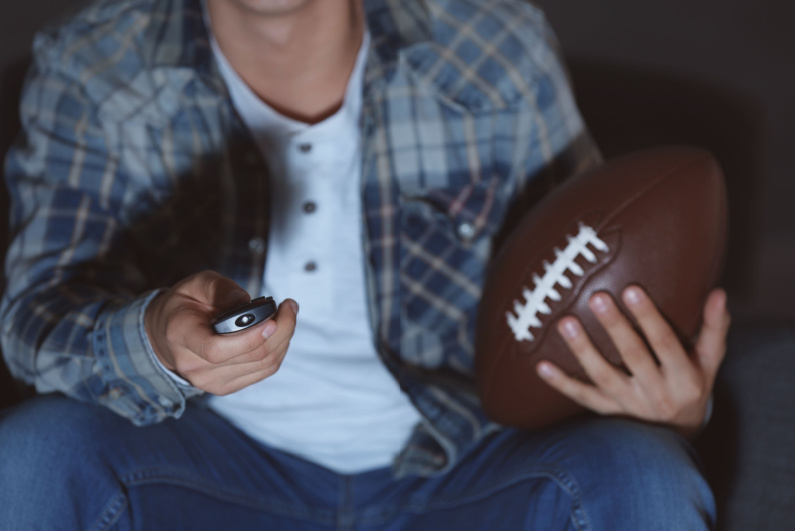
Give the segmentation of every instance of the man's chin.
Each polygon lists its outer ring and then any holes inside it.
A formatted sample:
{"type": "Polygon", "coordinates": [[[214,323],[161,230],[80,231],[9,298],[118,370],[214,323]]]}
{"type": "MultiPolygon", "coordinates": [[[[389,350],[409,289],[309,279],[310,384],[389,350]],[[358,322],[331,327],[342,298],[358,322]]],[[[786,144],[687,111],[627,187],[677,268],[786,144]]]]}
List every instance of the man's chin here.
{"type": "Polygon", "coordinates": [[[219,1],[235,4],[240,8],[253,14],[267,16],[278,16],[287,15],[301,10],[317,0],[221,0],[219,1]]]}

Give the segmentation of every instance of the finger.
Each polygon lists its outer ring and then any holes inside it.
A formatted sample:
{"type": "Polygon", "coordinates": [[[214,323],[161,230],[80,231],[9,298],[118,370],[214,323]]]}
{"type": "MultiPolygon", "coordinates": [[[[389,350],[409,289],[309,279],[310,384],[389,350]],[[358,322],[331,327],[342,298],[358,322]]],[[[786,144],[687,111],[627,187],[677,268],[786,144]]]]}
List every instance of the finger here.
{"type": "Polygon", "coordinates": [[[608,293],[596,293],[589,301],[589,305],[600,323],[606,331],[620,354],[624,364],[632,375],[647,385],[659,385],[662,376],[651,354],[645,344],[631,324],[608,293]]]}
{"type": "Polygon", "coordinates": [[[696,353],[699,362],[710,382],[714,380],[715,375],[726,353],[726,338],[730,325],[731,318],[726,308],[726,292],[720,288],[712,291],[705,304],[704,313],[704,319],[695,348],[696,353]]]}
{"type": "MultiPolygon", "coordinates": [[[[223,362],[223,365],[236,365],[260,362],[273,355],[273,353],[282,350],[289,342],[289,338],[284,339],[273,332],[265,341],[255,348],[249,351],[230,358],[223,362]]],[[[263,337],[269,333],[269,330],[279,330],[275,322],[270,319],[263,330],[263,337]]]]}
{"type": "Polygon", "coordinates": [[[275,374],[281,367],[287,353],[286,347],[278,353],[272,354],[265,359],[245,364],[240,365],[244,370],[238,373],[230,380],[226,383],[227,387],[231,387],[235,390],[241,389],[275,374]]]}
{"type": "Polygon", "coordinates": [[[196,386],[209,391],[193,382],[199,377],[202,381],[207,381],[216,387],[231,379],[235,378],[241,374],[263,370],[274,364],[280,364],[286,353],[289,344],[289,340],[278,347],[272,348],[267,345],[250,352],[216,364],[210,363],[195,354],[181,358],[181,362],[176,371],[196,386]]]}
{"type": "MultiPolygon", "coordinates": [[[[266,341],[257,345],[256,348],[247,351],[225,361],[225,363],[234,364],[247,363],[262,359],[267,356],[272,352],[285,348],[291,339],[294,333],[297,318],[296,309],[298,308],[297,303],[291,299],[287,299],[280,304],[276,314],[265,323],[267,323],[262,330],[263,337],[265,337],[266,341]]],[[[233,337],[239,333],[231,334],[233,337]]],[[[238,332],[241,334],[245,332],[238,332]]]]}
{"type": "Polygon", "coordinates": [[[630,286],[623,291],[622,297],[625,303],[637,320],[653,351],[663,368],[678,371],[692,370],[693,365],[676,334],[648,295],[639,286],[630,286]]]}
{"type": "Polygon", "coordinates": [[[226,383],[222,392],[223,394],[227,394],[238,391],[252,385],[264,380],[274,375],[280,369],[279,364],[257,371],[249,371],[226,383]]]}
{"type": "Polygon", "coordinates": [[[273,324],[269,319],[246,330],[230,334],[216,334],[205,315],[202,320],[189,328],[182,328],[182,341],[186,348],[211,364],[223,364],[239,356],[254,352],[261,348],[266,339],[277,332],[273,329],[273,324]]]}
{"type": "Polygon", "coordinates": [[[609,414],[618,412],[617,403],[611,398],[592,385],[586,384],[566,375],[562,370],[552,363],[547,361],[541,361],[536,368],[538,375],[550,386],[580,405],[586,408],[601,414],[609,414]]]}
{"type": "Polygon", "coordinates": [[[207,270],[193,275],[177,286],[178,291],[193,298],[198,301],[211,307],[220,312],[251,301],[249,294],[230,278],[225,277],[214,271],[207,270]]]}
{"type": "Polygon", "coordinates": [[[293,299],[285,299],[279,306],[273,320],[277,323],[278,327],[276,331],[270,339],[271,344],[277,345],[290,338],[294,335],[297,319],[298,305],[293,299]]]}
{"type": "Polygon", "coordinates": [[[593,345],[577,319],[569,316],[561,319],[558,324],[558,329],[563,338],[591,381],[601,390],[614,397],[620,394],[626,385],[626,378],[610,365],[602,355],[593,345]]]}
{"type": "Polygon", "coordinates": [[[230,394],[262,380],[276,373],[280,367],[281,359],[265,365],[260,362],[224,366],[204,371],[190,376],[190,381],[193,386],[210,393],[221,396],[230,394]]]}
{"type": "Polygon", "coordinates": [[[279,347],[275,349],[268,349],[266,355],[244,363],[234,363],[238,358],[227,364],[218,367],[206,372],[206,377],[211,379],[211,384],[216,394],[227,394],[238,390],[275,373],[280,368],[289,348],[289,339],[279,347]]]}

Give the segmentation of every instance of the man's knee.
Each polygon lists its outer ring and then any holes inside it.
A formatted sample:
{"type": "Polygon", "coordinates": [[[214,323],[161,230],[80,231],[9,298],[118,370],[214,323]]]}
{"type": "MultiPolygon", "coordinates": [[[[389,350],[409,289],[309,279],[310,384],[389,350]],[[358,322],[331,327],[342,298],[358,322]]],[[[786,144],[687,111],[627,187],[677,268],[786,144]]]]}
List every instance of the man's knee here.
{"type": "Polygon", "coordinates": [[[100,442],[107,439],[114,423],[113,415],[99,407],[85,404],[57,395],[33,398],[6,412],[0,418],[0,451],[4,457],[2,466],[45,466],[49,468],[61,468],[85,454],[95,451],[100,442]]]}
{"type": "Polygon", "coordinates": [[[644,529],[694,529],[711,527],[715,512],[712,494],[701,472],[694,453],[687,442],[668,429],[615,419],[604,419],[584,425],[577,444],[581,449],[578,466],[591,470],[578,474],[572,470],[583,490],[583,506],[585,513],[606,523],[612,522],[614,529],[630,529],[637,525],[644,529]]]}
{"type": "Polygon", "coordinates": [[[76,510],[83,496],[92,503],[99,503],[102,491],[113,485],[114,481],[107,454],[103,449],[113,446],[112,433],[124,420],[98,407],[80,403],[64,397],[55,395],[35,398],[5,412],[0,418],[0,490],[0,527],[11,522],[18,524],[25,522],[51,522],[48,516],[69,518],[69,513],[76,510]]]}

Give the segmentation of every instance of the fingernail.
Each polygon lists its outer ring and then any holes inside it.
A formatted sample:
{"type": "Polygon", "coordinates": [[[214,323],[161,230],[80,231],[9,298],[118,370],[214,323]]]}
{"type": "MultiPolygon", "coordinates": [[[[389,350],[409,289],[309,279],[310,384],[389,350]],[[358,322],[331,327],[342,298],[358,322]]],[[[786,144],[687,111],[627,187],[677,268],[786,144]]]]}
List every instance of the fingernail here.
{"type": "Polygon", "coordinates": [[[537,367],[537,371],[540,377],[544,379],[550,379],[555,376],[555,372],[549,364],[545,363],[540,363],[537,367]]]}
{"type": "Polygon", "coordinates": [[[571,319],[566,319],[561,322],[563,332],[566,337],[571,338],[576,337],[579,331],[578,325],[571,319]]]}
{"type": "Polygon", "coordinates": [[[625,290],[623,294],[625,302],[629,304],[635,305],[640,303],[641,299],[641,295],[639,289],[635,287],[630,287],[625,290]]]}
{"type": "Polygon", "coordinates": [[[267,339],[275,333],[277,326],[275,322],[273,321],[268,321],[264,328],[263,327],[262,336],[266,339],[267,339]]]}
{"type": "Polygon", "coordinates": [[[299,310],[298,303],[291,299],[289,299],[289,303],[295,314],[297,314],[299,310]]]}
{"type": "Polygon", "coordinates": [[[607,301],[607,297],[603,294],[595,294],[590,300],[590,307],[595,311],[599,313],[603,313],[607,310],[608,306],[607,301]]]}

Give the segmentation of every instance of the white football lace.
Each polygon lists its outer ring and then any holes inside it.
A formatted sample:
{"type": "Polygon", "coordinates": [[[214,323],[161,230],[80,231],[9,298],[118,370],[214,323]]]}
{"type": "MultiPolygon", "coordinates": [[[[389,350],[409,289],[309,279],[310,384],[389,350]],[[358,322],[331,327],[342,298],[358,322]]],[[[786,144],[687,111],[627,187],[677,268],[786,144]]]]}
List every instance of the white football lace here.
{"type": "Polygon", "coordinates": [[[556,258],[553,264],[543,261],[545,272],[542,278],[534,273],[533,278],[535,289],[524,288],[522,294],[525,300],[524,304],[517,300],[514,301],[514,313],[507,312],[507,321],[517,341],[527,340],[532,341],[534,337],[530,329],[539,328],[543,325],[539,319],[539,314],[549,315],[552,309],[544,301],[548,298],[554,301],[561,300],[561,294],[554,286],[559,285],[566,290],[572,288],[572,281],[564,274],[568,271],[579,277],[583,275],[584,271],[574,260],[581,255],[590,263],[595,263],[597,259],[596,254],[587,247],[590,243],[597,251],[608,252],[609,248],[605,242],[598,238],[596,231],[588,225],[580,222],[578,235],[574,236],[567,235],[568,244],[564,250],[554,249],[556,258]]]}

